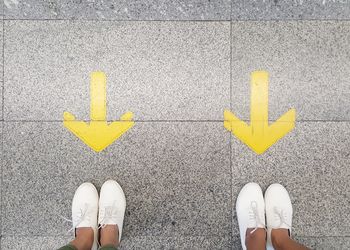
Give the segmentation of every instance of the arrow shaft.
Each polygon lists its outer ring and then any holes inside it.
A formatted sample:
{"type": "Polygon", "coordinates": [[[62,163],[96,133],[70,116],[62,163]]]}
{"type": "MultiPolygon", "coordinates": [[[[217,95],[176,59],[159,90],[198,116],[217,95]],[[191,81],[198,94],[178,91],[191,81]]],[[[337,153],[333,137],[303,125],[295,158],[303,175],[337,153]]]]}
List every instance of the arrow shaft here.
{"type": "Polygon", "coordinates": [[[106,75],[102,72],[94,72],[91,74],[90,93],[90,119],[93,121],[105,121],[106,119],[106,75]]]}
{"type": "Polygon", "coordinates": [[[268,125],[268,73],[264,71],[256,71],[252,73],[251,80],[251,123],[254,133],[263,133],[264,127],[266,128],[268,125]]]}

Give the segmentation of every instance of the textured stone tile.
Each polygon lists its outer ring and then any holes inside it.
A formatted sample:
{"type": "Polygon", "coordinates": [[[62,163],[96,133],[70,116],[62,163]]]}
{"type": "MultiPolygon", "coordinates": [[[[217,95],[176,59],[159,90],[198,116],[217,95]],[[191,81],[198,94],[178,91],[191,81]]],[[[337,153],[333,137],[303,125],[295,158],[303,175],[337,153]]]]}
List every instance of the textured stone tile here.
{"type": "Polygon", "coordinates": [[[31,250],[38,250],[57,249],[62,246],[66,245],[72,238],[73,237],[65,236],[30,236],[25,237],[21,236],[20,237],[16,236],[5,236],[1,238],[1,245],[2,249],[11,250],[23,250],[28,249],[29,245],[31,250]]]}
{"type": "Polygon", "coordinates": [[[231,0],[190,0],[186,1],[138,0],[124,1],[108,0],[86,1],[55,0],[47,1],[24,0],[5,0],[5,14],[6,18],[15,19],[84,19],[107,20],[230,20],[231,0]]]}
{"type": "Polygon", "coordinates": [[[135,112],[135,120],[169,120],[222,119],[222,110],[230,104],[229,55],[229,23],[211,22],[91,22],[78,22],[60,21],[55,22],[39,21],[6,21],[5,90],[5,119],[28,120],[63,120],[63,111],[69,111],[76,115],[76,119],[89,119],[89,95],[90,73],[94,71],[104,71],[107,75],[108,119],[119,119],[120,115],[129,110],[135,112]]]}
{"type": "Polygon", "coordinates": [[[350,249],[350,238],[349,236],[345,237],[340,237],[342,236],[338,237],[325,237],[318,239],[318,241],[316,245],[316,249],[325,250],[339,250],[337,249],[345,250],[350,249]]]}
{"type": "Polygon", "coordinates": [[[222,123],[154,123],[140,122],[115,143],[100,153],[95,153],[64,129],[61,123],[53,122],[6,122],[4,128],[4,194],[4,205],[3,214],[5,235],[48,235],[63,234],[71,227],[58,216],[70,217],[71,200],[78,185],[85,181],[91,181],[99,188],[105,180],[112,178],[119,181],[127,196],[127,208],[125,224],[123,233],[125,237],[147,236],[179,237],[204,236],[216,237],[231,236],[231,198],[230,189],[231,185],[229,147],[229,134],[225,132],[222,123]]]}
{"type": "Polygon", "coordinates": [[[295,239],[299,242],[312,249],[323,250],[346,250],[350,248],[350,237],[344,237],[341,236],[337,237],[298,237],[295,239]]]}
{"type": "Polygon", "coordinates": [[[253,70],[266,70],[270,73],[269,90],[269,109],[270,119],[275,120],[292,107],[296,108],[297,120],[350,120],[350,63],[348,59],[350,55],[350,49],[348,45],[350,40],[350,22],[314,21],[310,22],[232,22],[233,59],[232,68],[233,79],[232,94],[232,111],[241,118],[250,119],[250,75],[253,70]]]}
{"type": "Polygon", "coordinates": [[[0,1],[0,19],[3,20],[4,18],[4,1],[0,1]]]}
{"type": "MultiPolygon", "coordinates": [[[[350,143],[350,123],[340,122],[302,122],[297,124],[296,129],[261,155],[257,155],[235,138],[231,138],[232,144],[233,199],[235,200],[241,188],[248,182],[258,182],[264,190],[272,183],[280,183],[286,187],[290,194],[294,210],[292,235],[297,236],[344,236],[349,235],[350,231],[347,225],[350,225],[349,189],[349,183],[350,173],[349,169],[350,161],[349,153],[350,143]]],[[[234,212],[233,228],[237,230],[233,232],[238,234],[238,225],[234,212]]]]}
{"type": "Polygon", "coordinates": [[[121,245],[120,249],[194,249],[192,250],[201,249],[231,249],[231,238],[228,233],[224,237],[221,235],[213,236],[209,236],[185,237],[150,237],[146,236],[138,237],[134,237],[130,236],[130,238],[123,239],[121,245]]]}
{"type": "Polygon", "coordinates": [[[232,20],[284,20],[288,19],[299,20],[307,19],[305,20],[315,19],[319,20],[330,19],[343,19],[350,20],[350,0],[307,0],[309,1],[301,0],[239,0],[233,2],[232,15],[232,20]]]}
{"type": "Polygon", "coordinates": [[[195,250],[206,249],[232,249],[232,240],[230,234],[227,232],[222,232],[225,234],[221,235],[214,236],[198,237],[179,237],[175,239],[174,248],[172,249],[191,249],[195,250]]]}
{"type": "Polygon", "coordinates": [[[123,237],[121,241],[120,249],[160,249],[164,250],[169,249],[174,249],[173,246],[173,239],[170,237],[165,237],[143,236],[139,236],[135,237],[131,235],[128,237],[123,237]]]}

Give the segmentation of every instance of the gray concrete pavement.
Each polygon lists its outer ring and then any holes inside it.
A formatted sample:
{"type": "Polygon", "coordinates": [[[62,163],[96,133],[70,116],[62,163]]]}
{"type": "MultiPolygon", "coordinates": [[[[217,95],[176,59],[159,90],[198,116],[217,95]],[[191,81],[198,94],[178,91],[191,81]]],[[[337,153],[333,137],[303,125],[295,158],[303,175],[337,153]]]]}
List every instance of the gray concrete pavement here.
{"type": "Polygon", "coordinates": [[[350,1],[343,0],[285,1],[230,1],[226,0],[196,1],[91,1],[61,1],[3,0],[0,25],[0,82],[1,142],[1,249],[55,249],[71,239],[70,226],[60,216],[70,217],[71,200],[78,185],[89,180],[99,188],[108,178],[117,179],[127,196],[127,206],[121,249],[240,249],[238,225],[234,204],[239,191],[247,181],[257,181],[264,189],[272,182],[281,182],[289,191],[294,206],[293,237],[314,249],[350,249],[350,185],[350,1]],[[269,94],[269,117],[271,123],[291,108],[296,108],[297,120],[295,129],[261,155],[257,155],[223,127],[223,111],[228,109],[244,120],[250,120],[250,73],[255,70],[266,70],[270,73],[269,94]],[[135,126],[103,151],[97,154],[63,127],[63,111],[70,111],[80,120],[89,120],[89,74],[98,69],[107,74],[107,120],[116,120],[127,111],[134,112],[135,126]]]}

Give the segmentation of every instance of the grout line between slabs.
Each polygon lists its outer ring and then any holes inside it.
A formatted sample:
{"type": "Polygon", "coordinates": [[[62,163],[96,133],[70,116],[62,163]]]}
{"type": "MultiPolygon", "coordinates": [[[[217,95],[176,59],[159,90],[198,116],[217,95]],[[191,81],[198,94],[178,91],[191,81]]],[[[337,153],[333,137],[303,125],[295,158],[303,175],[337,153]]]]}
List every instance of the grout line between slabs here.
{"type": "MultiPolygon", "coordinates": [[[[132,120],[133,122],[138,123],[222,123],[226,120],[132,120]]],[[[7,123],[63,123],[63,120],[0,120],[0,122],[7,123]]],[[[350,123],[350,120],[297,120],[296,123],[350,123]]],[[[110,122],[119,121],[121,120],[115,119],[117,120],[108,120],[105,122],[110,122]]],[[[244,121],[250,124],[250,120],[241,119],[244,121]]],[[[90,122],[90,120],[76,120],[79,121],[90,122]]],[[[269,120],[270,123],[275,122],[275,120],[269,120]]],[[[97,121],[99,122],[103,122],[105,121],[100,120],[102,121],[97,121]]],[[[127,122],[129,121],[120,121],[122,122],[127,122]]]]}
{"type": "Polygon", "coordinates": [[[233,85],[232,87],[233,81],[233,68],[232,70],[233,62],[233,57],[232,59],[233,51],[233,42],[232,35],[233,37],[232,30],[232,21],[233,5],[233,1],[235,0],[231,0],[230,20],[230,26],[229,24],[230,30],[229,29],[230,38],[229,36],[230,56],[229,60],[230,70],[229,68],[230,72],[230,94],[229,92],[230,100],[230,111],[232,111],[233,102],[232,98],[233,99],[232,91],[233,85]]]}
{"type": "Polygon", "coordinates": [[[289,18],[281,19],[214,19],[210,20],[194,19],[187,20],[169,19],[148,19],[150,20],[144,19],[145,20],[137,19],[74,19],[70,18],[54,19],[46,18],[48,19],[38,19],[12,18],[14,19],[9,18],[5,18],[1,20],[8,21],[44,21],[42,22],[49,21],[63,21],[82,22],[86,21],[87,22],[232,22],[288,22],[293,22],[312,21],[321,22],[340,21],[338,22],[345,21],[350,21],[350,18],[346,19],[346,18],[335,19],[337,18],[327,19],[312,18],[298,19],[287,19],[289,18]]]}
{"type": "Polygon", "coordinates": [[[133,19],[135,20],[122,19],[118,20],[112,19],[65,19],[11,19],[7,18],[2,20],[7,21],[40,21],[44,22],[49,21],[60,21],[81,22],[130,22],[208,22],[206,23],[215,22],[230,22],[230,19],[201,20],[201,19],[186,20],[166,19],[162,20],[160,19],[150,20],[144,19],[146,20],[133,19]]]}
{"type": "Polygon", "coordinates": [[[229,136],[229,152],[230,178],[230,198],[231,196],[230,202],[231,214],[230,212],[231,232],[231,240],[232,250],[233,250],[234,234],[233,235],[234,229],[233,227],[234,223],[234,207],[233,188],[233,171],[232,166],[233,168],[232,159],[232,136],[229,136]]]}
{"type": "MultiPolygon", "coordinates": [[[[0,182],[1,180],[0,187],[1,191],[0,192],[0,218],[1,216],[0,223],[0,234],[1,238],[0,243],[0,250],[1,250],[1,244],[3,232],[3,221],[4,223],[3,214],[3,201],[4,201],[3,197],[4,191],[3,193],[4,185],[3,178],[4,158],[4,132],[3,134],[4,128],[4,123],[5,122],[1,121],[1,164],[0,175],[1,173],[0,182]]],[[[4,61],[5,55],[4,51],[5,43],[5,23],[3,19],[2,21],[2,87],[1,85],[2,91],[2,112],[1,116],[3,121],[4,119],[4,85],[5,59],[4,61]]]]}
{"type": "MultiPolygon", "coordinates": [[[[232,156],[232,137],[230,134],[229,139],[229,156],[230,176],[230,213],[231,233],[231,250],[235,249],[234,248],[233,243],[234,242],[233,227],[234,223],[233,222],[233,183],[232,156]]],[[[233,61],[232,54],[233,50],[232,45],[232,20],[233,4],[233,0],[231,0],[230,21],[229,29],[229,34],[230,56],[229,60],[230,74],[230,79],[229,83],[230,85],[229,89],[230,93],[229,92],[230,104],[230,111],[232,111],[233,102],[232,101],[232,93],[233,75],[233,71],[232,67],[233,61]]]]}

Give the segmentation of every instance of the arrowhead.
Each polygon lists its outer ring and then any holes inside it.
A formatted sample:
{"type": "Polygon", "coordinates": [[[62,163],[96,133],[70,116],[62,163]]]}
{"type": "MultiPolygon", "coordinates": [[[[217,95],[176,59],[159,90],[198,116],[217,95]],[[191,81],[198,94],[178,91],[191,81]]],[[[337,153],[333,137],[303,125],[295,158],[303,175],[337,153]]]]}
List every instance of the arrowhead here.
{"type": "Polygon", "coordinates": [[[134,125],[134,121],[131,120],[134,115],[130,112],[123,114],[120,121],[116,121],[109,124],[105,121],[94,121],[88,122],[80,121],[76,121],[74,115],[68,112],[64,112],[64,126],[91,148],[97,152],[101,151],[111,144],[128,130],[134,125]]]}
{"type": "Polygon", "coordinates": [[[292,130],[294,129],[295,125],[295,121],[296,113],[295,109],[291,109],[283,115],[275,122],[269,126],[266,127],[266,122],[252,121],[257,123],[263,127],[263,133],[257,133],[253,130],[253,126],[248,124],[243,121],[239,120],[234,114],[227,110],[225,110],[224,115],[224,127],[228,130],[244,143],[252,149],[255,153],[260,154],[264,153],[265,151],[292,130]]]}

